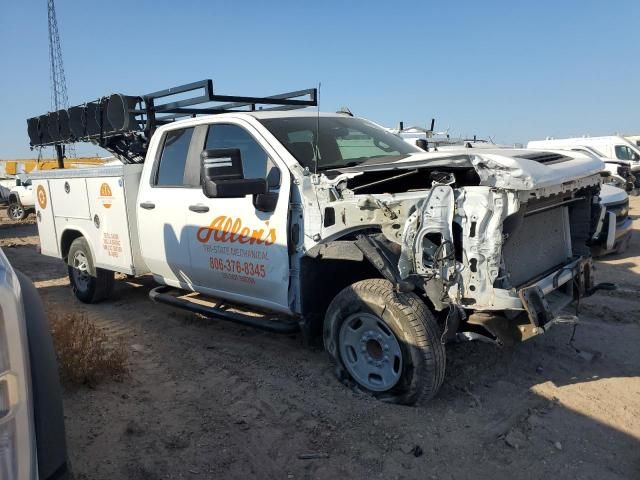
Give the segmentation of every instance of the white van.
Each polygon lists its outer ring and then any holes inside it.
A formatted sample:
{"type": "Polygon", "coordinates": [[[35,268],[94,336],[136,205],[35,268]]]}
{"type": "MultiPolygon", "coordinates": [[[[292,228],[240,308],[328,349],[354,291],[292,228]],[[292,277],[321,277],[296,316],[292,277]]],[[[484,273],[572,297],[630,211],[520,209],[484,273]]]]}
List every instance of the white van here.
{"type": "Polygon", "coordinates": [[[640,135],[624,135],[624,139],[625,138],[633,144],[639,147],[640,147],[640,135]]]}
{"type": "Polygon", "coordinates": [[[600,137],[581,137],[558,139],[551,139],[532,141],[528,142],[528,148],[535,149],[573,149],[576,147],[590,147],[598,152],[600,157],[629,161],[632,172],[640,172],[640,147],[635,143],[621,136],[602,136],[600,137]]]}

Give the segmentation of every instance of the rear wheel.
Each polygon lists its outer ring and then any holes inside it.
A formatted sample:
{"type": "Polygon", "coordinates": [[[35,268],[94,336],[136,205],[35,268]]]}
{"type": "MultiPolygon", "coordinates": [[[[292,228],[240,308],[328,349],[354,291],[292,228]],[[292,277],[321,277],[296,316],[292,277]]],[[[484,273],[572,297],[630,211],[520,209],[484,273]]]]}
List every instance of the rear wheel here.
{"type": "Polygon", "coordinates": [[[437,322],[422,300],[416,294],[396,292],[389,281],[381,279],[371,279],[356,283],[346,288],[335,297],[327,311],[324,327],[324,337],[325,347],[338,365],[337,374],[343,380],[351,380],[377,397],[394,403],[411,404],[432,398],[437,392],[443,381],[445,369],[445,351],[440,339],[440,334],[437,322]]]}
{"type": "Polygon", "coordinates": [[[7,213],[10,218],[15,221],[19,221],[25,219],[27,215],[26,211],[22,205],[16,202],[13,202],[8,206],[7,213]]]}
{"type": "Polygon", "coordinates": [[[114,272],[109,270],[94,267],[94,261],[88,243],[84,237],[79,237],[72,242],[68,256],[68,273],[73,292],[79,300],[85,303],[96,303],[109,297],[114,285],[114,272]]]}

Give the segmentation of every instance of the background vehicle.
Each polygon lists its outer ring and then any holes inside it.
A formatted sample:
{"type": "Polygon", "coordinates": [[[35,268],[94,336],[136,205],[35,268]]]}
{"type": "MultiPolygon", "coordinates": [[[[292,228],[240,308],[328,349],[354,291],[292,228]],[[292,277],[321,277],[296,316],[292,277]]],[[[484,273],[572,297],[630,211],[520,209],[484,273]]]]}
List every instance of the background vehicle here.
{"type": "Polygon", "coordinates": [[[608,184],[612,186],[623,190],[627,192],[633,192],[636,188],[636,176],[632,174],[629,162],[621,161],[614,161],[603,159],[606,168],[602,171],[603,183],[608,184]]]}
{"type": "Polygon", "coordinates": [[[604,169],[601,173],[604,181],[602,182],[629,192],[633,191],[635,188],[636,177],[632,174],[632,165],[630,161],[624,160],[618,160],[602,156],[602,154],[595,148],[587,146],[579,146],[571,148],[571,150],[584,152],[595,156],[604,162],[604,169]]]}
{"type": "MultiPolygon", "coordinates": [[[[114,270],[136,276],[150,272],[161,285],[149,294],[156,301],[277,332],[290,333],[301,328],[306,338],[322,335],[326,349],[337,364],[339,377],[390,401],[408,404],[433,397],[443,382],[445,363],[444,342],[458,337],[510,344],[544,332],[555,323],[568,320],[559,311],[575,299],[595,292],[588,241],[597,228],[591,206],[600,186],[601,161],[579,152],[535,152],[513,149],[486,149],[473,155],[422,151],[369,121],[340,114],[289,111],[295,107],[315,105],[315,89],[259,98],[214,95],[210,80],[137,97],[112,95],[106,103],[88,104],[77,118],[103,122],[99,125],[72,123],[70,128],[112,150],[125,164],[120,166],[40,173],[33,176],[42,253],[66,260],[74,294],[87,304],[107,298],[114,283],[114,270]],[[261,317],[220,306],[221,301],[265,312],[261,317]],[[203,88],[205,94],[176,101],[166,98],[203,88]],[[174,121],[177,115],[216,114],[174,121]],[[195,103],[226,102],[197,110],[195,103]]],[[[55,142],[41,137],[36,116],[27,122],[33,145],[55,142]]]]}
{"type": "Polygon", "coordinates": [[[629,216],[629,198],[626,192],[619,188],[603,183],[600,194],[600,202],[606,208],[606,212],[600,234],[595,240],[593,247],[594,255],[601,255],[609,253],[623,253],[627,249],[632,237],[632,220],[629,216]]]}
{"type": "Polygon", "coordinates": [[[53,347],[48,325],[37,291],[31,282],[22,274],[13,270],[4,253],[0,250],[0,306],[1,310],[0,333],[0,478],[10,480],[55,480],[68,478],[62,396],[53,347]]]}
{"type": "Polygon", "coordinates": [[[631,169],[631,173],[636,176],[635,188],[640,187],[640,149],[636,144],[621,136],[602,136],[600,137],[579,137],[559,139],[551,139],[532,141],[528,142],[528,148],[535,149],[574,149],[580,147],[588,147],[595,152],[597,156],[608,159],[628,162],[631,169]]]}
{"type": "Polygon", "coordinates": [[[13,220],[22,220],[35,211],[35,201],[33,193],[33,188],[31,179],[17,177],[15,181],[15,185],[11,190],[9,194],[7,212],[8,216],[13,220]]]}
{"type": "Polygon", "coordinates": [[[463,148],[489,149],[494,148],[510,148],[505,145],[499,145],[490,140],[479,138],[477,136],[469,137],[451,137],[447,131],[439,132],[434,131],[435,119],[432,119],[430,128],[428,129],[419,126],[405,127],[403,122],[400,123],[398,128],[387,128],[388,131],[398,136],[411,145],[416,146],[421,149],[427,151],[442,151],[457,150],[463,148]]]}
{"type": "Polygon", "coordinates": [[[640,147],[640,135],[625,135],[624,138],[625,138],[631,142],[633,144],[639,147],[640,147]]]}

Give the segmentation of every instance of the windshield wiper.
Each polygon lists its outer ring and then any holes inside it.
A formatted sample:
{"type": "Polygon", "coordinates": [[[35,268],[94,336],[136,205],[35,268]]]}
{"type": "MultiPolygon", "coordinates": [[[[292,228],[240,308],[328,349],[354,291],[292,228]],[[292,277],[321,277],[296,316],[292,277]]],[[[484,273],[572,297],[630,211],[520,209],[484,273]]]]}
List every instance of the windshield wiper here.
{"type": "Polygon", "coordinates": [[[384,156],[364,157],[359,157],[358,161],[352,160],[344,164],[323,165],[319,170],[337,169],[355,167],[355,166],[376,164],[381,163],[392,163],[407,157],[407,155],[396,155],[394,156],[384,156]],[[362,158],[365,160],[360,160],[360,158],[362,158]]]}

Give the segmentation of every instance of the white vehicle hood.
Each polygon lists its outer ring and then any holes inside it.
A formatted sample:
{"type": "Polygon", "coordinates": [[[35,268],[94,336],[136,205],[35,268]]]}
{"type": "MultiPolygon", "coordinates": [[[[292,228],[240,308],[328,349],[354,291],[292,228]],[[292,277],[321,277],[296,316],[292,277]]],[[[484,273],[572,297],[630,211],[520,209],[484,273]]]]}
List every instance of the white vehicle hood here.
{"type": "Polygon", "coordinates": [[[603,184],[599,195],[601,203],[605,205],[622,202],[628,199],[628,195],[625,191],[621,189],[607,184],[603,184]]]}
{"type": "Polygon", "coordinates": [[[498,148],[475,151],[471,149],[461,149],[456,151],[416,153],[395,162],[369,162],[342,171],[361,171],[399,168],[406,169],[420,167],[467,167],[472,166],[480,176],[481,185],[516,190],[532,190],[562,184],[594,175],[603,170],[605,164],[597,158],[578,152],[520,149],[503,149],[498,148]]]}
{"type": "Polygon", "coordinates": [[[472,162],[481,179],[483,184],[491,186],[529,190],[551,186],[576,180],[596,174],[604,169],[604,163],[597,158],[577,152],[555,151],[509,150],[504,152],[499,150],[495,152],[484,151],[480,154],[473,155],[472,162]],[[555,161],[544,162],[543,158],[549,155],[561,155],[565,158],[555,161]]]}

